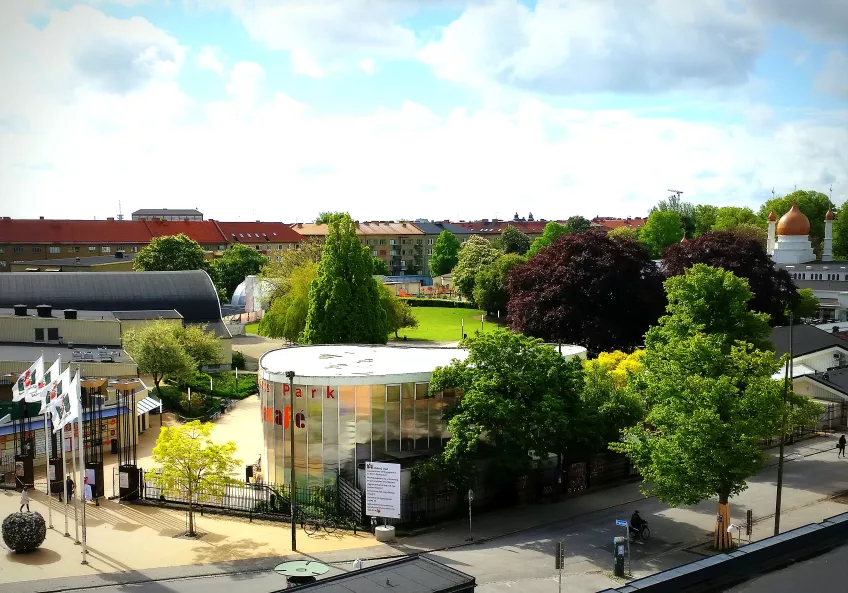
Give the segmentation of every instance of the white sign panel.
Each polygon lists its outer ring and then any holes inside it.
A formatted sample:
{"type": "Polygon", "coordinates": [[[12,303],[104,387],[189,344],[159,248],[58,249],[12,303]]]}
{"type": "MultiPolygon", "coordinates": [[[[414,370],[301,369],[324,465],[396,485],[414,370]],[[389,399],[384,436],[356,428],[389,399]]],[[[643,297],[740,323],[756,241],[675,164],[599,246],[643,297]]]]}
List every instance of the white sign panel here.
{"type": "Polygon", "coordinates": [[[125,489],[129,488],[129,474],[126,472],[119,472],[119,487],[125,489]]]}
{"type": "Polygon", "coordinates": [[[56,469],[55,465],[51,464],[49,465],[48,466],[48,477],[50,481],[55,481],[56,479],[56,469]]]}
{"type": "Polygon", "coordinates": [[[371,462],[367,462],[365,479],[366,493],[366,515],[374,517],[401,518],[400,493],[401,495],[400,464],[371,462]]]}

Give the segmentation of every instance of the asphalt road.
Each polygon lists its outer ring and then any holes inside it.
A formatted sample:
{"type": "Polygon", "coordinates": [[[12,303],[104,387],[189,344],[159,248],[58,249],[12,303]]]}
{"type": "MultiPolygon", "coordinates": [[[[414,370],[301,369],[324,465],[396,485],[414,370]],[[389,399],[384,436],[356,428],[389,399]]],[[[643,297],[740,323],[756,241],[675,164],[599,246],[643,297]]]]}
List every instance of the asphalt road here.
{"type": "MultiPolygon", "coordinates": [[[[433,558],[474,576],[477,580],[479,593],[503,593],[509,591],[521,591],[529,593],[551,593],[557,591],[557,572],[554,567],[554,551],[557,540],[565,543],[566,566],[563,572],[563,592],[592,592],[616,585],[604,575],[611,570],[613,537],[623,534],[623,529],[615,525],[615,519],[627,519],[634,508],[622,508],[593,513],[478,544],[430,554],[433,558]]],[[[639,577],[698,559],[697,555],[680,548],[706,538],[712,533],[716,502],[708,501],[695,506],[671,509],[652,498],[639,502],[638,510],[649,522],[652,533],[650,541],[632,544],[632,567],[634,576],[639,577]]],[[[833,512],[834,503],[820,511],[828,515],[819,517],[803,512],[833,493],[848,490],[848,460],[839,460],[830,451],[792,461],[786,465],[783,500],[784,510],[798,509],[798,525],[820,520],[839,511],[833,512]]],[[[272,572],[249,573],[103,587],[87,590],[99,593],[120,593],[130,591],[158,593],[229,593],[236,590],[247,593],[266,593],[285,587],[284,578],[272,572]]],[[[776,469],[772,467],[749,481],[749,489],[731,502],[733,520],[744,521],[745,511],[750,508],[756,519],[765,519],[757,527],[763,537],[768,535],[772,525],[768,515],[773,513],[776,469]]],[[[351,569],[349,565],[333,566],[331,574],[351,569]]],[[[759,593],[759,589],[738,588],[732,591],[759,593]]],[[[793,527],[787,519],[784,529],[793,527]]]]}

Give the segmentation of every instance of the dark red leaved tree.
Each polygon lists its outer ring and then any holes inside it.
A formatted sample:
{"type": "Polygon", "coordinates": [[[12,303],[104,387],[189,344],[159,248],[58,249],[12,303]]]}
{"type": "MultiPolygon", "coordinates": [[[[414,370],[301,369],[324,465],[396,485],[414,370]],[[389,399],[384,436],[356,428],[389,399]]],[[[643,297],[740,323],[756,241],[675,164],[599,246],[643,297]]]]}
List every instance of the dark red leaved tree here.
{"type": "Polygon", "coordinates": [[[664,251],[664,272],[669,277],[681,274],[688,268],[698,263],[725,269],[739,277],[747,279],[755,297],[748,303],[752,310],[770,315],[772,325],[781,325],[787,322],[786,310],[789,305],[794,304],[797,298],[797,288],[787,270],[776,268],[772,260],[765,251],[759,240],[736,233],[724,231],[715,231],[706,233],[693,240],[670,246],[664,251]]]}
{"type": "Polygon", "coordinates": [[[628,351],[642,344],[644,334],[663,312],[666,303],[662,283],[663,277],[645,249],[637,242],[627,237],[609,237],[603,232],[591,230],[584,233],[563,236],[521,265],[511,270],[508,282],[508,321],[512,330],[553,342],[573,343],[584,346],[593,354],[617,349],[628,351]]]}

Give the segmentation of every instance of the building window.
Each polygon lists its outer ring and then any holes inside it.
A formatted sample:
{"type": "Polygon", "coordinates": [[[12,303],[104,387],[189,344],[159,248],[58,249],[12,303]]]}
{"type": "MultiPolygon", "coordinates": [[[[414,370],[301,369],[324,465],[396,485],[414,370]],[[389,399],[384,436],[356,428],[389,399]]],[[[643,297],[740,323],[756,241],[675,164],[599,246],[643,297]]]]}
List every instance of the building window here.
{"type": "Polygon", "coordinates": [[[91,253],[96,253],[96,247],[94,246],[89,246],[88,248],[88,252],[91,253]]]}
{"type": "Polygon", "coordinates": [[[384,249],[379,251],[379,255],[385,257],[386,255],[386,250],[384,249]]]}
{"type": "Polygon", "coordinates": [[[389,242],[390,245],[394,245],[396,244],[396,240],[394,239],[390,239],[389,242]]]}
{"type": "Polygon", "coordinates": [[[276,262],[279,263],[281,263],[283,260],[282,256],[277,256],[276,258],[276,262]]]}
{"type": "Polygon", "coordinates": [[[429,238],[428,241],[428,245],[431,246],[434,244],[434,240],[433,238],[429,238]]]}
{"type": "Polygon", "coordinates": [[[378,255],[378,250],[372,250],[372,255],[373,257],[377,257],[378,255]]]}
{"type": "Polygon", "coordinates": [[[48,248],[50,254],[59,254],[60,252],[60,247],[56,246],[57,247],[52,246],[48,248]]]}
{"type": "Polygon", "coordinates": [[[44,340],[44,328],[35,328],[35,341],[38,342],[43,342],[44,340]]]}
{"type": "Polygon", "coordinates": [[[47,328],[47,337],[48,341],[58,341],[59,339],[59,329],[57,328],[47,328]]]}
{"type": "Polygon", "coordinates": [[[270,262],[272,261],[272,257],[270,256],[266,256],[266,257],[269,263],[270,262]]]}
{"type": "Polygon", "coordinates": [[[79,253],[80,249],[80,247],[78,246],[73,246],[68,248],[68,252],[71,253],[79,253]]]}
{"type": "Polygon", "coordinates": [[[432,249],[428,249],[427,252],[427,254],[428,256],[432,256],[432,249]]]}
{"type": "Polygon", "coordinates": [[[218,251],[222,251],[226,250],[226,246],[224,245],[218,245],[218,251]]]}
{"type": "Polygon", "coordinates": [[[282,244],[278,244],[276,247],[277,252],[278,251],[282,251],[283,250],[283,246],[282,244]]]}
{"type": "Polygon", "coordinates": [[[4,268],[7,267],[7,262],[5,261],[0,261],[0,267],[4,268]]]}
{"type": "Polygon", "coordinates": [[[32,253],[40,253],[42,252],[42,248],[40,247],[32,247],[31,249],[32,253]]]}
{"type": "Polygon", "coordinates": [[[421,239],[417,239],[416,242],[417,245],[421,245],[423,244],[423,240],[421,239]]]}
{"type": "Polygon", "coordinates": [[[24,252],[24,248],[22,247],[13,247],[13,253],[18,254],[19,254],[24,252]]]}
{"type": "Polygon", "coordinates": [[[102,248],[101,246],[101,252],[104,253],[111,253],[111,247],[107,246],[103,246],[102,248]]]}

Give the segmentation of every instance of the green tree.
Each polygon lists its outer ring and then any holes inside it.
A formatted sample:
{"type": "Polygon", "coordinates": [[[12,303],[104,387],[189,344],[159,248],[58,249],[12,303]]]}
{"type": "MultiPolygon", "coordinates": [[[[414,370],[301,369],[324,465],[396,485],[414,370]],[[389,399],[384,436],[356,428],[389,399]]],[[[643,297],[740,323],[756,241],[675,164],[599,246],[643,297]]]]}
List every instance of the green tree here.
{"type": "Polygon", "coordinates": [[[529,237],[519,229],[510,225],[501,232],[499,248],[508,254],[513,254],[524,255],[530,248],[531,241],[529,237]]]}
{"type": "Polygon", "coordinates": [[[270,308],[260,322],[258,330],[261,335],[276,338],[283,338],[291,342],[298,342],[306,326],[306,320],[309,308],[309,288],[312,282],[317,276],[317,264],[307,260],[299,266],[291,270],[280,294],[272,300],[270,308]]]}
{"type": "Polygon", "coordinates": [[[585,432],[587,436],[587,453],[592,454],[604,451],[610,442],[618,441],[623,430],[641,421],[645,415],[645,407],[640,395],[628,388],[632,376],[644,373],[643,361],[645,350],[637,350],[629,354],[619,351],[600,353],[596,359],[583,361],[584,387],[581,395],[584,413],[585,432]]]}
{"type": "Polygon", "coordinates": [[[683,237],[683,229],[680,215],[676,212],[671,210],[656,210],[649,215],[645,225],[639,229],[639,238],[654,259],[661,258],[664,250],[670,245],[680,242],[683,237]]]}
{"type": "Polygon", "coordinates": [[[330,220],[335,216],[342,214],[341,212],[323,211],[316,217],[315,222],[317,224],[329,224],[330,220]]]}
{"type": "Polygon", "coordinates": [[[832,224],[833,241],[832,246],[833,252],[835,257],[842,259],[848,258],[848,209],[846,209],[847,202],[841,206],[837,213],[834,209],[835,217],[832,224]]]}
{"type": "Polygon", "coordinates": [[[835,207],[828,196],[823,193],[815,191],[797,190],[787,195],[766,201],[761,207],[758,213],[761,222],[765,227],[769,213],[773,210],[778,219],[791,209],[793,201],[797,201],[799,210],[808,218],[810,225],[810,239],[817,254],[820,254],[824,235],[825,219],[828,209],[835,207]]]}
{"type": "Polygon", "coordinates": [[[669,198],[659,201],[656,207],[651,210],[651,213],[658,211],[661,212],[675,212],[680,216],[681,226],[685,237],[693,237],[695,230],[695,208],[690,202],[683,202],[678,194],[672,194],[669,198]]]}
{"type": "Polygon", "coordinates": [[[219,259],[214,260],[211,264],[211,275],[216,287],[226,295],[227,300],[231,299],[236,287],[250,275],[258,275],[268,262],[267,258],[255,249],[242,244],[236,244],[228,248],[219,259]]]}
{"type": "Polygon", "coordinates": [[[716,220],[717,207],[710,205],[699,204],[695,207],[693,212],[694,230],[692,237],[695,238],[703,234],[712,230],[716,220]]]}
{"type": "Polygon", "coordinates": [[[394,333],[395,338],[399,338],[398,331],[404,328],[414,328],[418,327],[418,321],[413,312],[408,302],[392,293],[389,287],[384,286],[381,302],[386,313],[387,323],[389,333],[394,333]]]}
{"type": "Polygon", "coordinates": [[[473,299],[473,294],[476,275],[485,267],[499,258],[504,253],[493,246],[489,241],[479,236],[473,236],[460,248],[457,265],[453,268],[453,283],[459,293],[469,299],[473,299]]]}
{"type": "Polygon", "coordinates": [[[373,256],[373,267],[372,274],[377,275],[389,276],[390,272],[388,264],[382,259],[376,256],[373,256]]]}
{"type": "Polygon", "coordinates": [[[372,255],[368,248],[362,245],[356,233],[356,226],[348,214],[334,216],[330,221],[321,261],[318,265],[317,278],[310,284],[309,307],[302,342],[309,344],[355,343],[386,344],[388,330],[385,312],[381,304],[381,285],[372,277],[373,265],[372,255]]]}
{"type": "Polygon", "coordinates": [[[166,377],[174,380],[181,381],[188,377],[198,364],[189,354],[175,335],[175,324],[160,320],[126,332],[123,337],[124,347],[136,363],[140,374],[146,374],[152,376],[158,396],[162,397],[160,386],[161,381],[166,377]]]}
{"type": "Polygon", "coordinates": [[[728,230],[743,224],[759,224],[763,226],[762,222],[752,210],[746,207],[727,206],[718,208],[715,212],[715,222],[710,230],[728,230]]]}
{"type": "Polygon", "coordinates": [[[502,256],[478,272],[476,276],[473,294],[476,305],[491,315],[495,315],[501,310],[506,318],[508,298],[507,285],[508,274],[511,269],[525,261],[520,255],[510,253],[502,256]]]}
{"type": "Polygon", "coordinates": [[[762,247],[765,250],[767,246],[767,230],[758,224],[752,223],[743,223],[731,227],[727,229],[731,233],[757,241],[762,247]]]}
{"type": "Polygon", "coordinates": [[[543,234],[535,239],[531,245],[529,251],[530,256],[536,255],[543,248],[548,247],[560,237],[570,234],[570,228],[555,221],[551,221],[546,224],[543,234]]]}
{"type": "Polygon", "coordinates": [[[194,362],[198,369],[203,367],[219,364],[221,356],[221,341],[213,332],[209,331],[207,324],[201,325],[171,325],[174,336],[194,362]]]}
{"type": "Polygon", "coordinates": [[[186,424],[162,428],[152,452],[153,459],[161,467],[147,472],[144,479],[160,488],[166,493],[184,498],[188,503],[188,525],[187,536],[196,536],[194,518],[195,506],[203,501],[222,496],[227,485],[238,482],[230,476],[238,469],[240,462],[235,456],[236,444],[231,441],[224,444],[217,444],[210,438],[214,424],[193,421],[186,424]]]}
{"type": "Polygon", "coordinates": [[[567,361],[553,348],[536,339],[500,329],[468,338],[465,343],[469,353],[465,361],[455,361],[449,366],[437,368],[433,373],[430,385],[431,392],[455,390],[462,393],[455,406],[445,411],[451,436],[441,456],[441,460],[447,468],[464,468],[472,460],[479,457],[482,448],[506,471],[522,471],[528,468],[533,457],[544,459],[550,454],[565,455],[578,443],[582,374],[578,360],[567,361]]]}
{"type": "Polygon", "coordinates": [[[812,289],[808,288],[798,289],[799,298],[795,307],[794,314],[797,318],[805,318],[814,317],[818,315],[820,305],[820,301],[814,294],[812,289]]]}
{"type": "Polygon", "coordinates": [[[639,229],[625,226],[621,226],[616,228],[609,231],[608,236],[613,237],[620,237],[637,241],[639,240],[639,229]]]}
{"type": "Polygon", "coordinates": [[[459,239],[452,233],[444,229],[436,240],[432,250],[432,255],[430,261],[430,270],[433,277],[440,276],[451,272],[457,264],[459,251],[461,247],[459,239]]]}
{"type": "Polygon", "coordinates": [[[578,233],[588,231],[591,226],[591,222],[584,217],[577,215],[568,218],[565,225],[569,234],[578,233]]]}
{"type": "Polygon", "coordinates": [[[649,410],[646,420],[626,430],[622,442],[611,443],[610,447],[628,455],[645,478],[646,489],[669,505],[693,504],[714,496],[718,497],[718,517],[715,532],[715,546],[722,550],[733,544],[726,528],[730,524],[729,499],[747,488],[746,480],[761,468],[764,455],[759,445],[762,440],[780,433],[783,415],[792,405],[795,420],[805,416],[811,419],[819,411],[809,401],[792,395],[784,405],[782,383],[771,379],[782,365],[770,349],[767,315],[748,311],[747,303],[753,297],[746,281],[724,270],[697,264],[681,275],[670,278],[665,283],[668,300],[667,314],[646,335],[645,373],[631,376],[631,387],[644,398],[649,410]]]}
{"type": "Polygon", "coordinates": [[[183,234],[173,235],[153,238],[149,244],[140,250],[135,256],[133,263],[134,271],[177,271],[206,269],[207,265],[203,248],[199,244],[183,234]]]}
{"type": "Polygon", "coordinates": [[[297,249],[287,251],[282,262],[268,262],[260,275],[261,279],[270,286],[270,293],[268,302],[265,308],[269,308],[272,301],[286,292],[286,285],[294,270],[308,263],[319,264],[323,250],[323,240],[315,237],[309,237],[299,243],[297,249]]]}

